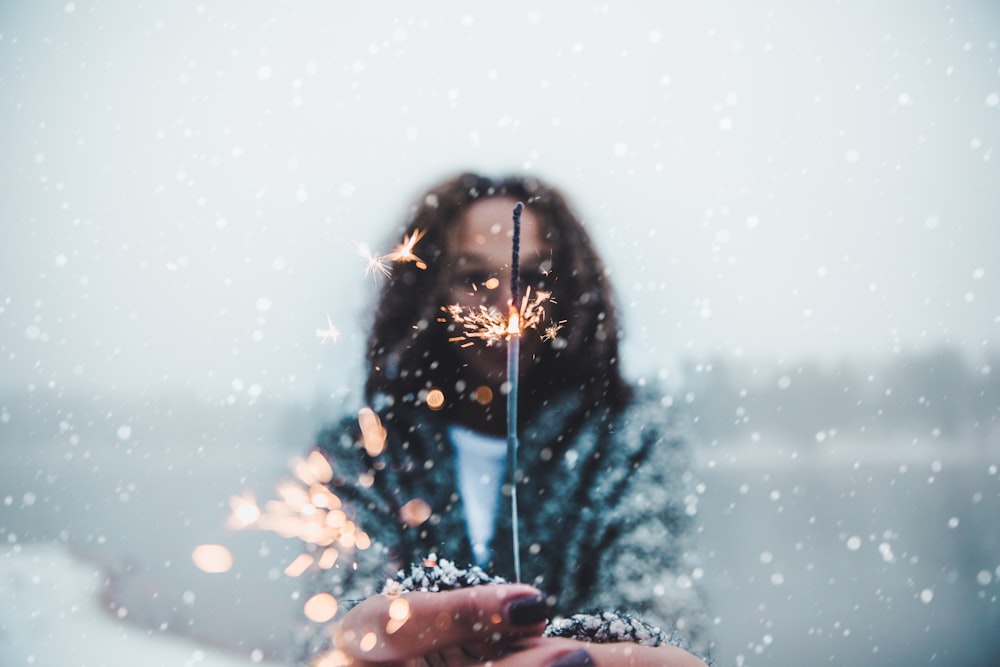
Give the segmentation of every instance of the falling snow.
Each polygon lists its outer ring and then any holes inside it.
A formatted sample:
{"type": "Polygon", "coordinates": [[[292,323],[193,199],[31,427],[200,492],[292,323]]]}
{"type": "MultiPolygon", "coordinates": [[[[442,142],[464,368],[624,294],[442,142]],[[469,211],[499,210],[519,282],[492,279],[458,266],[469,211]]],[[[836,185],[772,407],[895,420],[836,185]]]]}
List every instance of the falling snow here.
{"type": "MultiPolygon", "coordinates": [[[[440,175],[461,168],[538,173],[564,186],[604,254],[626,326],[621,363],[629,375],[669,387],[661,403],[690,412],[700,486],[677,501],[698,526],[704,555],[696,577],[711,593],[720,665],[855,664],[998,664],[1000,609],[1000,325],[997,127],[1000,110],[1000,19],[990,3],[914,4],[904,18],[890,5],[796,4],[596,4],[570,12],[505,4],[433,9],[398,2],[345,9],[332,2],[277,11],[268,2],[227,7],[183,0],[175,3],[7,2],[0,35],[4,239],[0,254],[0,664],[136,664],[229,667],[287,660],[288,636],[305,603],[284,571],[296,553],[279,537],[225,529],[228,496],[253,488],[263,499],[322,424],[356,407],[372,300],[395,262],[427,257],[398,236],[413,194],[440,175]]],[[[572,324],[545,331],[558,339],[572,324]]]]}

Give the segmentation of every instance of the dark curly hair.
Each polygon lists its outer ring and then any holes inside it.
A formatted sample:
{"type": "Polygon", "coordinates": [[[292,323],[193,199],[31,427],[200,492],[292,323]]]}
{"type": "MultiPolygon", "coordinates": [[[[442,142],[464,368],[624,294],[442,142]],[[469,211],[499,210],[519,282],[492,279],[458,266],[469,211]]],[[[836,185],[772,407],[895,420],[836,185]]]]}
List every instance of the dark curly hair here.
{"type": "Polygon", "coordinates": [[[446,388],[446,410],[454,409],[461,397],[447,390],[455,386],[459,362],[455,343],[447,340],[456,335],[456,326],[440,308],[445,305],[444,278],[451,264],[456,231],[465,209],[478,200],[501,196],[521,201],[539,218],[543,236],[552,247],[551,288],[555,302],[546,304],[547,320],[565,323],[559,333],[560,344],[544,343],[534,359],[523,367],[520,385],[519,413],[528,419],[552,397],[567,391],[580,393],[587,411],[603,406],[615,408],[626,401],[631,391],[621,375],[619,361],[619,325],[610,284],[603,265],[587,233],[561,193],[536,177],[507,176],[496,180],[474,173],[461,173],[430,188],[415,201],[402,233],[424,232],[414,251],[425,263],[395,264],[392,277],[383,284],[369,341],[365,397],[373,405],[414,402],[430,387],[446,388]]]}

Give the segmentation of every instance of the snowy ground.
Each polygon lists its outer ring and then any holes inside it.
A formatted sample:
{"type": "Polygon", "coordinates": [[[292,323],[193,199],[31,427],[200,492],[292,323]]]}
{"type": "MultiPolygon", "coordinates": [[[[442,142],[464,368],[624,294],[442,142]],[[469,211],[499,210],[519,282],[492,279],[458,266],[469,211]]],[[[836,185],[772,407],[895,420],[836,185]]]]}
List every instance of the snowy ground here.
{"type": "Polygon", "coordinates": [[[0,614],[0,665],[77,665],[89,667],[132,665],[202,667],[235,667],[250,663],[254,656],[241,659],[229,653],[180,636],[134,625],[108,611],[101,601],[101,594],[105,589],[107,575],[100,567],[74,556],[64,545],[55,543],[39,543],[7,548],[0,554],[0,590],[5,600],[0,614]]]}
{"type": "Polygon", "coordinates": [[[1000,664],[1000,565],[1000,458],[997,451],[965,451],[956,444],[928,449],[864,442],[818,448],[814,442],[800,448],[731,450],[713,457],[714,466],[702,471],[706,489],[700,509],[706,558],[705,579],[719,617],[720,663],[779,666],[801,664],[858,665],[917,665],[936,664],[988,666],[1000,664]],[[806,457],[801,452],[822,449],[806,457]]]}
{"type": "MultiPolygon", "coordinates": [[[[288,638],[297,619],[296,584],[280,572],[296,552],[296,545],[262,533],[231,533],[223,527],[229,496],[252,487],[265,500],[286,471],[287,458],[303,450],[318,420],[306,409],[266,406],[140,408],[94,403],[22,406],[7,403],[0,427],[0,601],[0,665],[144,665],[225,667],[287,661],[288,638]],[[205,574],[192,565],[191,550],[202,543],[224,543],[235,555],[235,567],[225,574],[205,574]]],[[[703,525],[704,579],[718,617],[718,665],[997,665],[1000,656],[1000,521],[1000,447],[974,449],[957,442],[922,448],[894,443],[840,441],[707,448],[698,453],[703,488],[697,511],[703,525]]]]}

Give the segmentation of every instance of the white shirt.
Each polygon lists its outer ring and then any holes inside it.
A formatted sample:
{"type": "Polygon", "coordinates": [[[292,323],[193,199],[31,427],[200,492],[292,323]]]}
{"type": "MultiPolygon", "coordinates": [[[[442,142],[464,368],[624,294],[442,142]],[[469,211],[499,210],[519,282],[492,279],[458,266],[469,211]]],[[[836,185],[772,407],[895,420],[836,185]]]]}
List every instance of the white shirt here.
{"type": "Polygon", "coordinates": [[[484,435],[461,426],[454,425],[449,428],[449,435],[456,451],[456,466],[459,488],[465,510],[467,532],[477,565],[483,566],[488,562],[499,501],[499,493],[507,456],[506,442],[504,438],[484,435]]]}

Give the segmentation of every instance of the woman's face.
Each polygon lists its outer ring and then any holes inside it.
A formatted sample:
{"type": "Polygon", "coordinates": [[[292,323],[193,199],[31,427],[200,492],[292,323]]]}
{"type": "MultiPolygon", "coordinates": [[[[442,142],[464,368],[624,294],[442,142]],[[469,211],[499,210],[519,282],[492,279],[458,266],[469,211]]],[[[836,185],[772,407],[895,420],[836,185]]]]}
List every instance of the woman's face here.
{"type": "MultiPolygon", "coordinates": [[[[465,210],[454,237],[449,270],[445,273],[447,303],[475,309],[483,306],[500,313],[507,313],[510,305],[510,272],[513,230],[512,215],[516,200],[505,197],[494,197],[476,201],[465,210]]],[[[521,214],[520,247],[520,272],[522,297],[528,286],[533,290],[545,287],[545,280],[552,263],[550,245],[543,237],[542,223],[529,207],[521,214]]],[[[459,346],[456,352],[474,375],[473,380],[496,388],[506,379],[506,345],[487,346],[478,339],[473,345],[459,346]]],[[[521,344],[522,359],[530,358],[540,343],[538,335],[524,335],[521,344]]]]}

